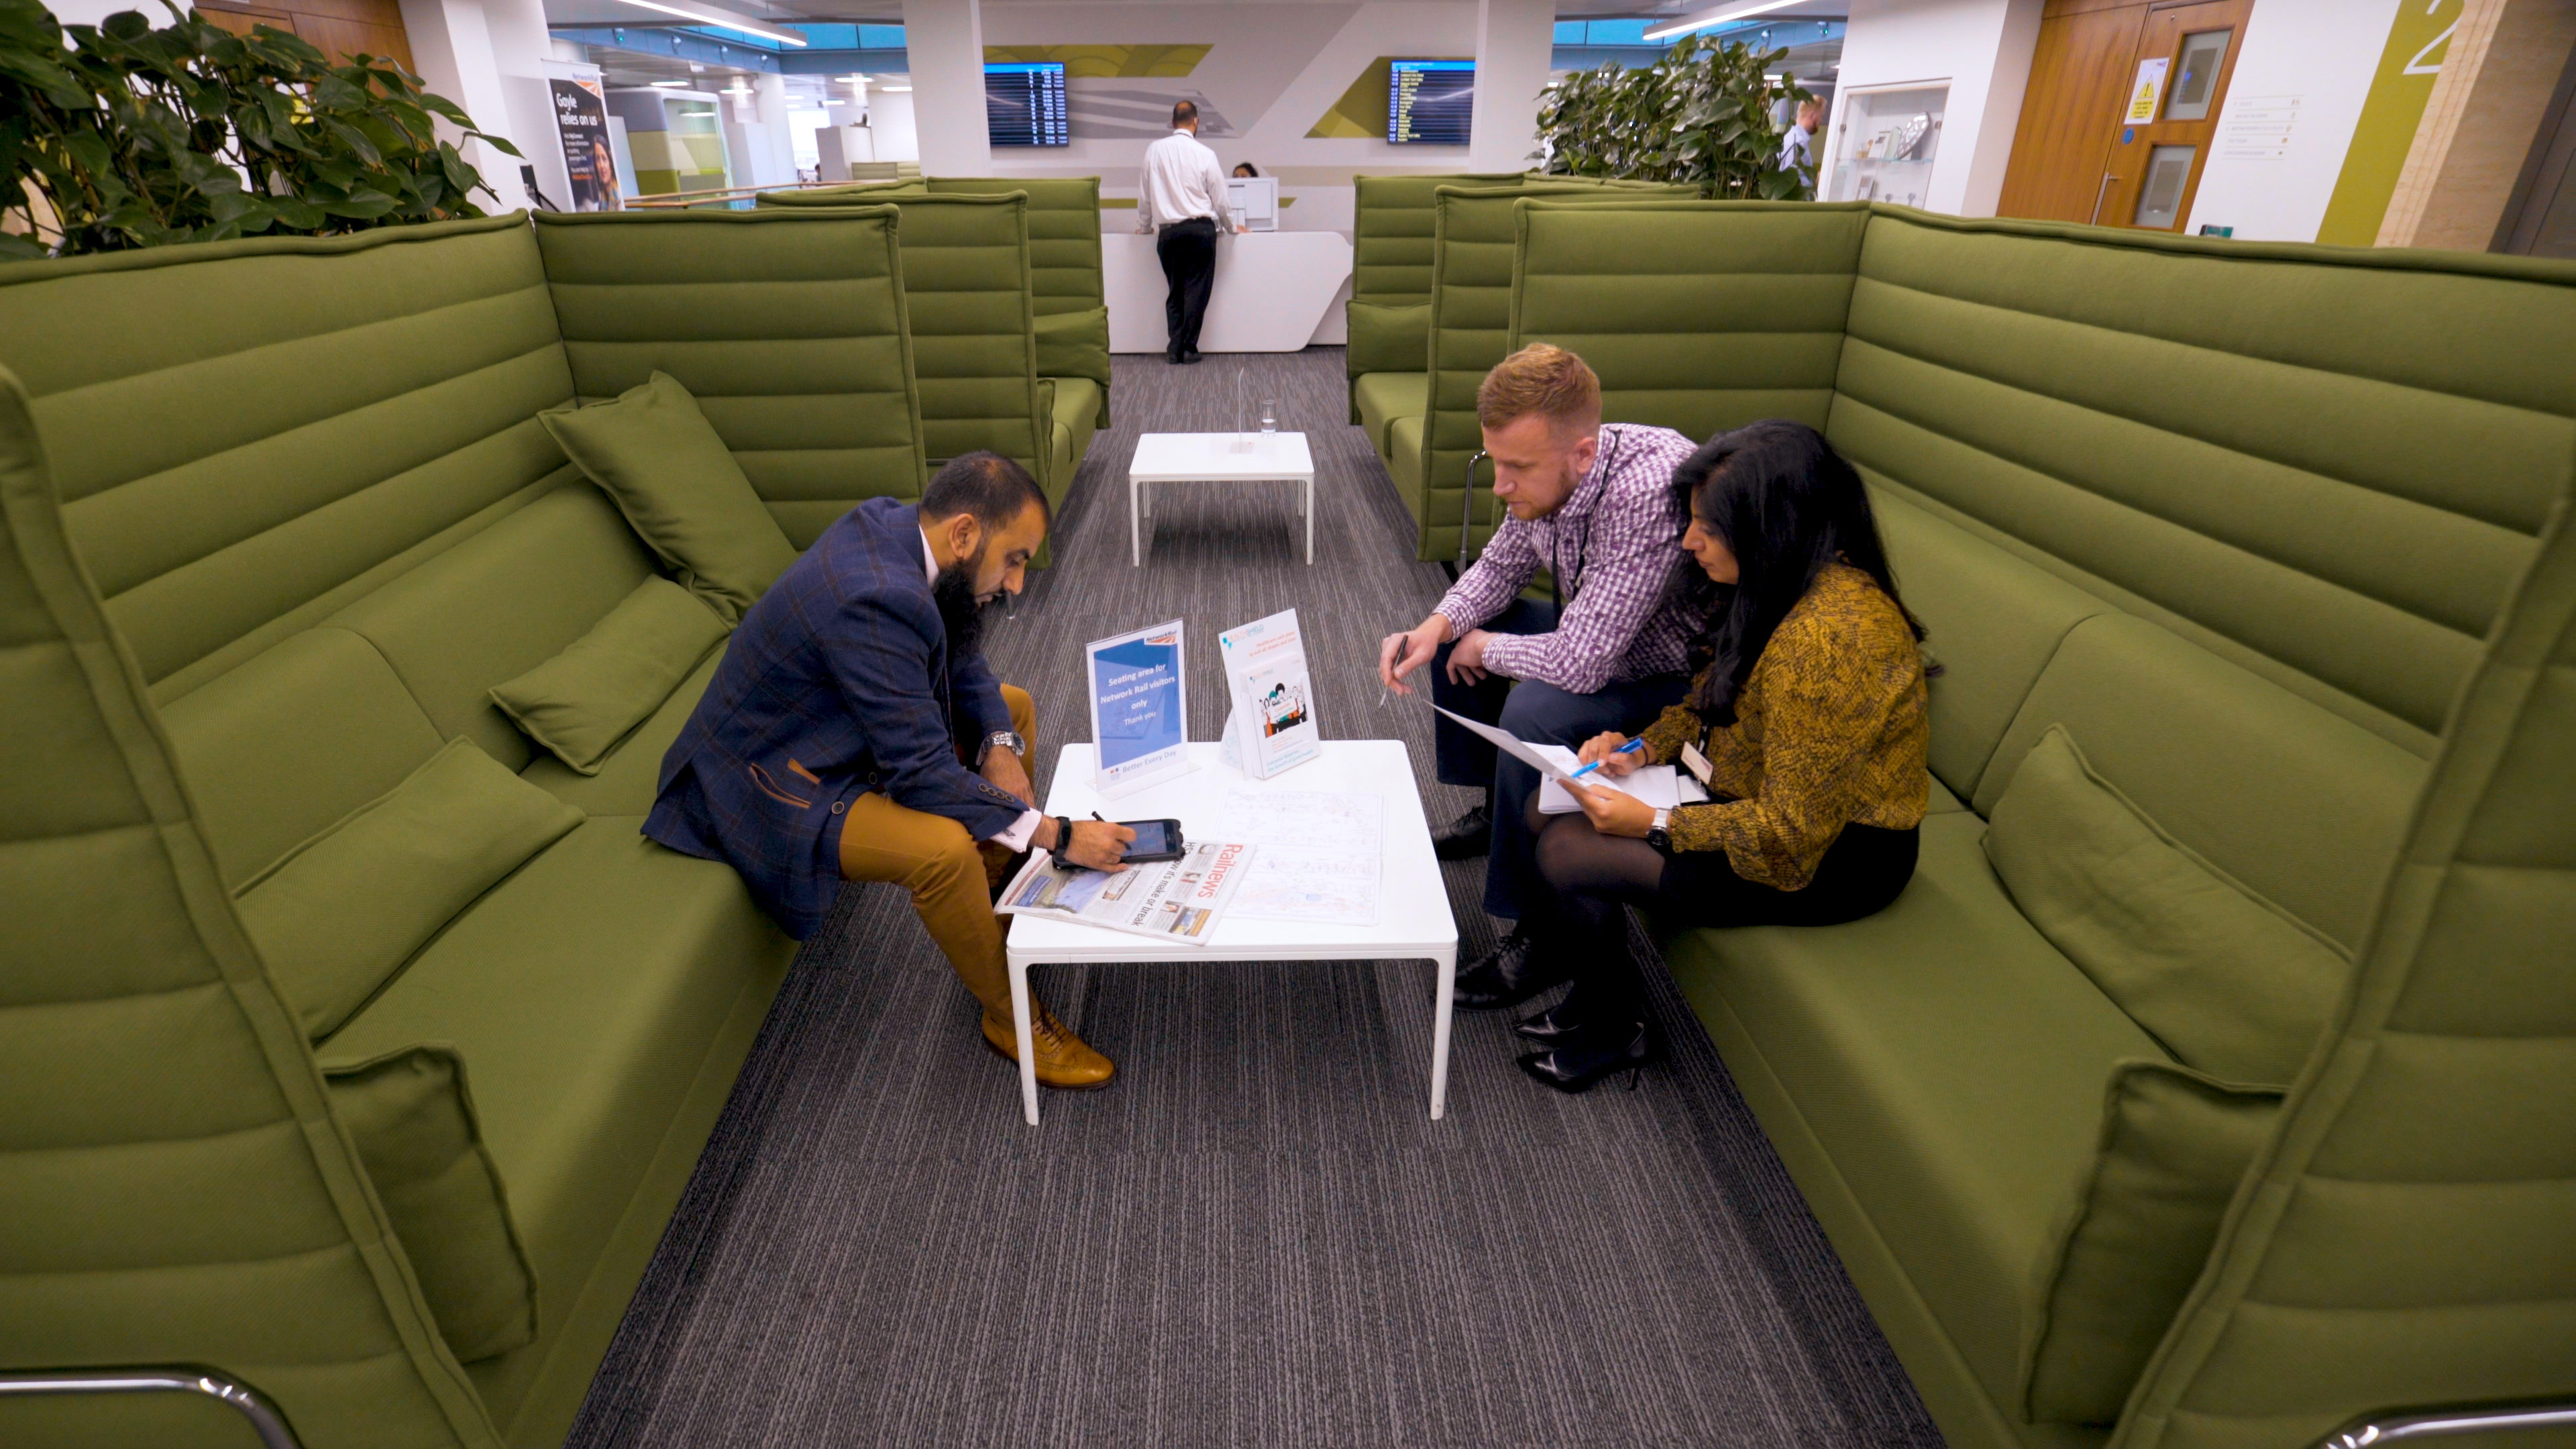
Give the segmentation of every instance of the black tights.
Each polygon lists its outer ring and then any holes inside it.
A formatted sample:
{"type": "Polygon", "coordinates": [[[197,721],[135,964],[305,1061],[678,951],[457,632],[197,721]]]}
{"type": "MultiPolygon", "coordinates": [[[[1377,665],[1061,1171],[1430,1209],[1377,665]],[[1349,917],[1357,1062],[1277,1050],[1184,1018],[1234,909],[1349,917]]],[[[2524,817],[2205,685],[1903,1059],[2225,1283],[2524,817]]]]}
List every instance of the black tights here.
{"type": "Polygon", "coordinates": [[[1721,926],[1838,924],[1872,914],[1891,903],[1911,878],[1917,854],[1917,832],[1848,824],[1826,853],[1808,886],[1789,892],[1741,878],[1722,851],[1680,852],[1667,856],[1641,839],[1603,836],[1582,813],[1543,817],[1533,794],[1525,817],[1536,839],[1535,861],[1544,889],[1528,902],[1522,921],[1548,951],[1563,951],[1575,982],[1566,1004],[1567,1015],[1586,1022],[1619,1023],[1645,1020],[1645,983],[1627,944],[1624,906],[1652,906],[1663,923],[1721,926]]]}

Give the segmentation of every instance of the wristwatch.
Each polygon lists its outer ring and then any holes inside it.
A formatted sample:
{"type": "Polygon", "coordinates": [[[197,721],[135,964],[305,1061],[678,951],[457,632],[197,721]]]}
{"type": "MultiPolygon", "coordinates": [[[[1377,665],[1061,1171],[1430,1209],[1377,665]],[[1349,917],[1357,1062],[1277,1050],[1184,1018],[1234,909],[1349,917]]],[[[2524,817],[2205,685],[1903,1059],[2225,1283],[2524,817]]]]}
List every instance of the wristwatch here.
{"type": "Polygon", "coordinates": [[[1658,808],[1654,811],[1652,823],[1644,839],[1659,852],[1670,853],[1671,841],[1668,829],[1670,810],[1666,808],[1658,808]]]}
{"type": "Polygon", "coordinates": [[[1025,755],[1027,751],[1026,741],[1015,731],[1005,730],[988,734],[981,742],[975,761],[975,768],[980,770],[992,751],[997,747],[1007,749],[1016,755],[1025,755]]]}

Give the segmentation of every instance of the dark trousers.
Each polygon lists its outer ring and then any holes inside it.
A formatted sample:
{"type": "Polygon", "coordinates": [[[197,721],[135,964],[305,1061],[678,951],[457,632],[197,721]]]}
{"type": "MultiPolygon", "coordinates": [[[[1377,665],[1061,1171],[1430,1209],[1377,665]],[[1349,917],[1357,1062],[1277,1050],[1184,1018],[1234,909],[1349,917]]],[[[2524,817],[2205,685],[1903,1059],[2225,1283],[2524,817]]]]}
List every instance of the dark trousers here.
{"type": "Polygon", "coordinates": [[[1212,219],[1194,218],[1160,228],[1156,251],[1169,286],[1166,306],[1168,339],[1167,353],[1176,360],[1186,352],[1196,350],[1215,270],[1217,227],[1212,219]]]}
{"type": "MultiPolygon", "coordinates": [[[[1573,747],[1606,730],[1634,734],[1683,697],[1689,682],[1678,674],[1609,684],[1597,693],[1581,696],[1535,680],[1517,683],[1491,674],[1477,685],[1452,684],[1445,673],[1451,647],[1443,646],[1430,666],[1432,702],[1462,716],[1498,726],[1524,741],[1573,747]]],[[[1436,778],[1451,785],[1492,787],[1495,797],[1484,907],[1492,915],[1518,921],[1531,892],[1545,888],[1536,881],[1533,838],[1524,814],[1541,781],[1537,772],[1451,721],[1435,716],[1436,778]]],[[[1541,634],[1556,627],[1556,607],[1523,599],[1480,627],[1492,633],[1541,634]]]]}

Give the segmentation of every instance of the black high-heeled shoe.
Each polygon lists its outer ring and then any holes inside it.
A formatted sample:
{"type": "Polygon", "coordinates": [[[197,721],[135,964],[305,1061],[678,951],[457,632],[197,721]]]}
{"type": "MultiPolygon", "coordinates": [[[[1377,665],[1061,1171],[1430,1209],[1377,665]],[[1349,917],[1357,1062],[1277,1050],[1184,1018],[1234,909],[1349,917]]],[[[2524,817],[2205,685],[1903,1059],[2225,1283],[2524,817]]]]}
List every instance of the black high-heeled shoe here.
{"type": "Polygon", "coordinates": [[[1572,1044],[1582,1036],[1584,1029],[1575,1006],[1574,995],[1553,1007],[1517,1022],[1513,1029],[1517,1035],[1543,1047],[1553,1047],[1572,1044]]]}
{"type": "Polygon", "coordinates": [[[1581,1093],[1607,1077],[1622,1071],[1629,1072],[1628,1090],[1635,1091],[1639,1072],[1658,1055],[1647,1023],[1637,1022],[1624,1041],[1612,1041],[1606,1033],[1590,1032],[1591,1044],[1579,1043],[1523,1055],[1517,1061],[1522,1070],[1541,1083],[1567,1093],[1581,1093]]]}

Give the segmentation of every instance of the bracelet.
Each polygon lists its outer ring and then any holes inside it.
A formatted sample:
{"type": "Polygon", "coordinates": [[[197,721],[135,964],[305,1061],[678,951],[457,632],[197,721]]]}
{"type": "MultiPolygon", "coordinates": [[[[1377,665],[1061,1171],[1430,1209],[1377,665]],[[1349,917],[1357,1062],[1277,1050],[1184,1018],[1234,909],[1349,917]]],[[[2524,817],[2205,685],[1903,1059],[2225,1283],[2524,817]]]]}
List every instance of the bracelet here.
{"type": "Polygon", "coordinates": [[[1062,857],[1070,848],[1073,824],[1069,817],[1056,817],[1058,836],[1054,853],[1062,857]]]}

